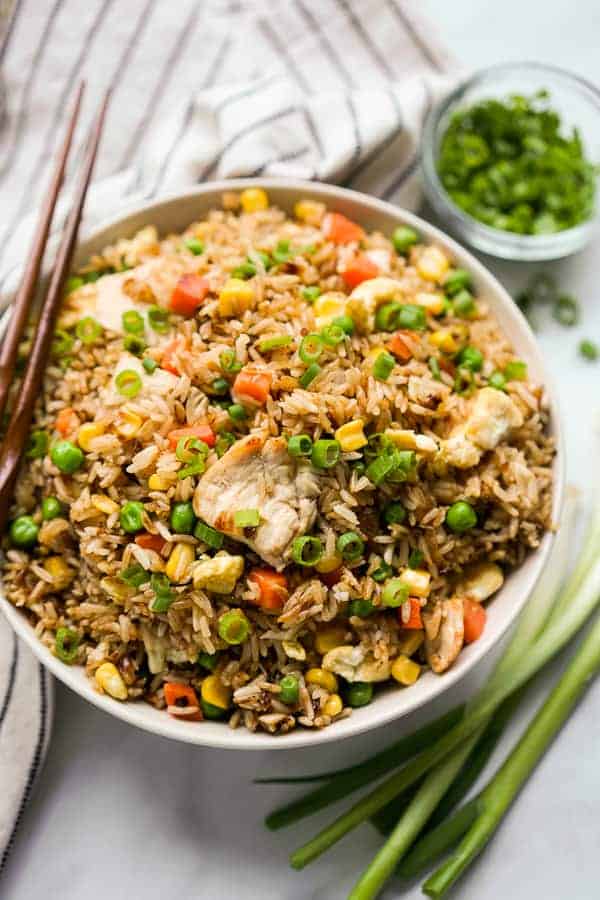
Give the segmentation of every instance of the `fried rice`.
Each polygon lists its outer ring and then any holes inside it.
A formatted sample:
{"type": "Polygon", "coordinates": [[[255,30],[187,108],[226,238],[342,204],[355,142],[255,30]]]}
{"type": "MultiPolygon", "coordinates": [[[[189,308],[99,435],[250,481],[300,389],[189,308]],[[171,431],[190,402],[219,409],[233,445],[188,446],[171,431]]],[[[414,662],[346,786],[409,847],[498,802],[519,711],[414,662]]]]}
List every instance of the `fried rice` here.
{"type": "Polygon", "coordinates": [[[67,665],[82,665],[96,686],[119,701],[142,700],[188,720],[213,719],[273,733],[326,726],[373,699],[378,689],[408,690],[428,667],[441,675],[485,627],[485,603],[500,587],[506,572],[521,563],[551,525],[553,447],[542,386],[532,382],[485,303],[442,248],[424,245],[409,228],[390,235],[370,233],[315,201],[299,200],[292,217],[271,206],[265,192],[255,189],[223,197],[223,205],[179,234],[160,237],[152,225],[106,249],[68,281],[52,356],[32,424],[32,441],[19,475],[9,531],[4,539],[3,582],[8,599],[28,615],[40,640],[67,665]]]}

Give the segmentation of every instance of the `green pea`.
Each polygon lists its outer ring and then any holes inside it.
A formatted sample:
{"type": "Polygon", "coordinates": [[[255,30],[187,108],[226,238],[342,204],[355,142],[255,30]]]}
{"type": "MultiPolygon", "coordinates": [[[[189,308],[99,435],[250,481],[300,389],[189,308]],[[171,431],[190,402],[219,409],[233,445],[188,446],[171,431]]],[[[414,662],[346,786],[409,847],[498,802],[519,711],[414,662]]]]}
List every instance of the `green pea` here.
{"type": "Polygon", "coordinates": [[[400,305],[397,313],[394,327],[411,330],[423,330],[426,326],[426,314],[423,308],[413,304],[400,305]]]}
{"type": "Polygon", "coordinates": [[[351,616],[356,616],[362,618],[366,618],[374,612],[375,608],[370,600],[364,599],[355,599],[350,602],[348,606],[348,614],[351,616]]]}
{"type": "Polygon", "coordinates": [[[201,705],[204,716],[206,719],[215,720],[223,719],[229,711],[208,702],[201,698],[201,705]]]}
{"type": "Polygon", "coordinates": [[[38,528],[31,516],[27,515],[22,515],[13,520],[9,529],[9,536],[12,543],[16,546],[22,548],[30,548],[36,543],[38,534],[38,528]]]}
{"type": "Polygon", "coordinates": [[[448,527],[455,533],[462,533],[474,527],[477,523],[477,517],[474,509],[467,501],[458,501],[451,505],[446,514],[445,521],[448,527]]]}
{"type": "Polygon", "coordinates": [[[407,515],[406,510],[402,504],[396,501],[388,504],[385,508],[383,514],[384,521],[389,525],[392,524],[400,524],[404,522],[407,515]]]}
{"type": "Polygon", "coordinates": [[[471,346],[467,346],[460,351],[456,359],[459,365],[473,372],[477,372],[481,370],[484,359],[483,355],[479,349],[471,346]]]}
{"type": "Polygon", "coordinates": [[[43,499],[41,506],[42,516],[43,520],[46,521],[56,518],[62,515],[63,511],[63,505],[55,496],[50,496],[43,499]]]}
{"type": "Polygon", "coordinates": [[[170,520],[171,527],[174,532],[181,534],[191,534],[193,530],[196,519],[191,502],[177,502],[172,506],[170,520]]]}
{"type": "Polygon", "coordinates": [[[349,706],[356,708],[368,705],[371,701],[373,697],[373,687],[371,683],[356,682],[349,685],[345,692],[345,699],[349,706]]]}
{"type": "Polygon", "coordinates": [[[52,448],[50,453],[51,459],[55,466],[62,472],[66,474],[72,474],[80,468],[84,462],[84,455],[81,449],[71,442],[67,440],[59,440],[52,448]]]}
{"type": "Polygon", "coordinates": [[[311,303],[314,303],[321,293],[321,289],[317,286],[307,286],[302,289],[301,293],[304,299],[311,303]]]}
{"type": "Polygon", "coordinates": [[[299,686],[298,679],[293,675],[286,675],[280,682],[280,692],[279,697],[282,702],[289,705],[293,705],[297,703],[299,698],[299,686]]]}
{"type": "Polygon", "coordinates": [[[216,667],[218,663],[219,653],[210,654],[206,652],[201,652],[198,654],[197,663],[198,665],[207,670],[212,672],[216,667]]]}
{"type": "Polygon", "coordinates": [[[144,357],[142,364],[145,371],[150,374],[153,374],[157,367],[158,367],[158,363],[154,359],[150,357],[144,357]]]}
{"type": "Polygon", "coordinates": [[[453,308],[456,315],[462,318],[470,318],[475,313],[476,309],[475,302],[470,292],[465,289],[456,294],[453,299],[453,308]]]}
{"type": "Polygon", "coordinates": [[[392,237],[392,242],[397,253],[402,254],[406,253],[410,248],[412,246],[418,242],[418,233],[408,226],[399,226],[394,230],[392,237]]]}
{"type": "Polygon", "coordinates": [[[120,523],[123,530],[128,533],[135,533],[143,529],[143,519],[144,507],[142,503],[138,501],[128,501],[121,507],[120,516],[120,523]]]}
{"type": "Polygon", "coordinates": [[[185,244],[186,248],[194,255],[201,255],[204,251],[204,246],[202,242],[196,238],[191,238],[187,240],[186,239],[185,244]]]}
{"type": "Polygon", "coordinates": [[[506,378],[502,372],[495,370],[490,376],[488,382],[489,386],[498,390],[504,390],[506,385],[506,378]]]}
{"type": "Polygon", "coordinates": [[[471,277],[469,272],[464,269],[452,269],[447,273],[443,286],[445,291],[448,296],[454,296],[464,289],[469,289],[471,285],[471,277]]]}

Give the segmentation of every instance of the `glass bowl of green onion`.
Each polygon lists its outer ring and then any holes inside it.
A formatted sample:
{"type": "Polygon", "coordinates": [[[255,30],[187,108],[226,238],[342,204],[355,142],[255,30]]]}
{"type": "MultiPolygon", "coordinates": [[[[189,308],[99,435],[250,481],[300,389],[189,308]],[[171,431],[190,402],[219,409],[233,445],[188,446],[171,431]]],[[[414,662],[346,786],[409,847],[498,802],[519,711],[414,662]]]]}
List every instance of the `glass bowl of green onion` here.
{"type": "Polygon", "coordinates": [[[536,261],[560,258],[578,251],[589,241],[597,221],[597,179],[600,172],[600,91],[586,80],[556,67],[532,62],[500,64],[478,72],[454,90],[429,112],[423,136],[422,166],[425,191],[434,212],[455,235],[478,250],[503,259],[536,261]]]}

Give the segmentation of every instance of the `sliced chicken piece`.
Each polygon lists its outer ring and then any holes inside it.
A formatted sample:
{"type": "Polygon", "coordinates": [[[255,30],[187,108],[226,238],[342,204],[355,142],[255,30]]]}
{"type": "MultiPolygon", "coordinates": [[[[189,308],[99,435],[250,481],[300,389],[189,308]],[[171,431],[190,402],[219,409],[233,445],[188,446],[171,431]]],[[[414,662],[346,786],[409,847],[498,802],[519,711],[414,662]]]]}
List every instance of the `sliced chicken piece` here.
{"type": "Polygon", "coordinates": [[[250,435],[237,442],[200,480],[194,495],[195,514],[220,531],[248,545],[269,564],[279,570],[285,568],[292,541],[310,530],[316,518],[320,479],[307,463],[299,463],[288,454],[285,438],[267,438],[263,435],[250,435]],[[234,516],[237,510],[258,509],[261,523],[255,528],[241,529],[236,527],[234,516]]]}
{"type": "Polygon", "coordinates": [[[502,391],[486,387],[479,390],[474,399],[468,416],[465,422],[455,428],[447,440],[442,442],[439,454],[440,461],[461,469],[470,468],[478,464],[484,451],[493,449],[506,437],[509,432],[523,424],[523,415],[514,401],[502,391]]]}
{"type": "Polygon", "coordinates": [[[438,674],[447,670],[456,659],[463,645],[464,640],[463,599],[456,597],[441,601],[430,613],[426,610],[422,612],[426,632],[425,649],[426,658],[432,670],[438,674]]]}
{"type": "Polygon", "coordinates": [[[322,667],[326,670],[339,675],[349,682],[376,682],[389,680],[391,671],[391,662],[387,659],[375,659],[372,653],[367,652],[362,646],[342,645],[327,652],[322,659],[322,667]]]}

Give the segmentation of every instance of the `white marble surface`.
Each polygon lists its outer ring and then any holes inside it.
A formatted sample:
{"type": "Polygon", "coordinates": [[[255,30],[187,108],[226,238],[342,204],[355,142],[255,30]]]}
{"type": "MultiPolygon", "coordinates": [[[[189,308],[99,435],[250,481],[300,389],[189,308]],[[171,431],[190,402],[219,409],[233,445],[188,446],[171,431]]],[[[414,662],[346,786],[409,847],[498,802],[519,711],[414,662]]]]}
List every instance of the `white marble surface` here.
{"type": "MultiPolygon", "coordinates": [[[[234,754],[195,749],[138,732],[90,707],[58,684],[55,732],[44,774],[26,814],[0,893],[5,900],[101,900],[240,897],[267,900],[340,900],[379,844],[375,833],[365,825],[314,866],[298,875],[287,868],[286,853],[328,818],[273,835],[263,831],[261,816],[290,793],[285,789],[252,787],[254,773],[317,770],[348,762],[389,741],[398,729],[325,748],[321,753],[234,754]]],[[[566,729],[538,769],[481,861],[453,894],[467,900],[495,900],[510,894],[512,900],[592,900],[599,896],[600,854],[600,684],[593,685],[566,729]]],[[[492,0],[427,0],[424,5],[464,63],[473,67],[511,58],[536,58],[569,67],[594,80],[600,80],[597,50],[600,33],[600,7],[594,2],[492,0]]],[[[565,288],[582,299],[584,324],[569,332],[545,321],[540,340],[558,384],[567,426],[569,479],[585,491],[598,458],[590,408],[599,409],[600,368],[578,359],[576,344],[583,335],[600,340],[600,302],[597,273],[600,240],[576,258],[551,266],[565,288]]],[[[511,288],[522,284],[531,270],[520,266],[491,264],[511,288]]],[[[391,884],[384,897],[420,897],[418,885],[391,884]]],[[[530,696],[526,711],[533,710],[542,692],[530,696]]],[[[540,688],[551,683],[547,675],[540,688]]]]}

